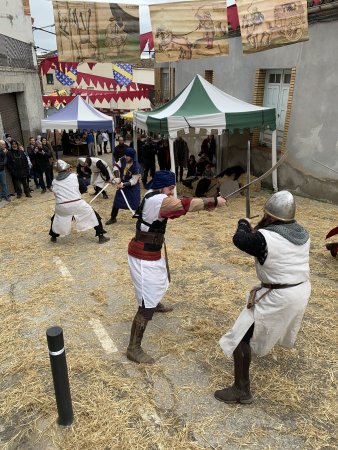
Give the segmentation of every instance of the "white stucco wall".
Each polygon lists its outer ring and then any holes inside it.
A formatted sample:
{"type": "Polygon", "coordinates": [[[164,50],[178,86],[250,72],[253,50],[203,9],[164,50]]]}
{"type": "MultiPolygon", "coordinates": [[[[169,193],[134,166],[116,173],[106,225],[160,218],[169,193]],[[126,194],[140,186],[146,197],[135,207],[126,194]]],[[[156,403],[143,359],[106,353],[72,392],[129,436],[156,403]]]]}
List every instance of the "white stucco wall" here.
{"type": "Polygon", "coordinates": [[[23,5],[22,0],[0,0],[0,9],[1,13],[0,22],[1,26],[0,29],[0,33],[23,42],[29,43],[33,43],[33,39],[32,26],[31,16],[24,15],[23,5]]]}

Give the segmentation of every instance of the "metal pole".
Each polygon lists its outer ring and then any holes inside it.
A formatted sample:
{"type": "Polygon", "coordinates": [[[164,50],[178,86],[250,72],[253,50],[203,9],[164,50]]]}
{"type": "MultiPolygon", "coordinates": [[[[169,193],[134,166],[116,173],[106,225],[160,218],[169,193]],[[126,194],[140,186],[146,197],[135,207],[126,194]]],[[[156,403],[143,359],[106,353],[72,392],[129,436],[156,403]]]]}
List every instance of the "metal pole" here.
{"type": "MultiPolygon", "coordinates": [[[[247,151],[247,183],[250,183],[250,169],[251,171],[250,164],[250,140],[248,140],[247,151]]],[[[246,191],[246,217],[249,218],[251,214],[250,209],[250,186],[249,186],[246,191]]]]}
{"type": "Polygon", "coordinates": [[[113,121],[112,134],[112,139],[110,145],[111,145],[112,161],[112,166],[114,167],[115,160],[114,159],[115,142],[115,124],[113,121]]]}
{"type": "MultiPolygon", "coordinates": [[[[175,167],[174,150],[174,139],[169,136],[168,135],[169,143],[170,156],[171,164],[171,170],[174,174],[175,172],[175,167]]],[[[177,198],[177,188],[175,187],[174,193],[174,197],[177,198]]],[[[177,179],[176,182],[177,184],[177,179]]]]}
{"type": "Polygon", "coordinates": [[[61,327],[56,326],[48,328],[46,333],[50,358],[51,367],[57,407],[59,417],[58,418],[58,425],[68,426],[72,424],[73,420],[73,413],[70,390],[64,344],[63,335],[63,331],[61,327]]]}
{"type": "MultiPolygon", "coordinates": [[[[272,133],[272,168],[277,162],[277,130],[274,130],[272,133]]],[[[274,170],[272,173],[272,183],[273,191],[276,192],[278,191],[278,185],[277,174],[277,170],[274,170]]]]}

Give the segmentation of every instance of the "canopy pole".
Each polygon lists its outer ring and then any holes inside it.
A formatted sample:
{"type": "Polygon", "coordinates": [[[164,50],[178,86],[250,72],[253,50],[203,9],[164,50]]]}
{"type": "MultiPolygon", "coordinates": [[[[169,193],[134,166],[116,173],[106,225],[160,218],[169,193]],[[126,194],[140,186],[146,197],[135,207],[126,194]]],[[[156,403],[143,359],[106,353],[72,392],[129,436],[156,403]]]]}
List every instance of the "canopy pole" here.
{"type": "MultiPolygon", "coordinates": [[[[277,129],[275,129],[272,133],[272,166],[274,166],[277,162],[277,129]]],[[[278,191],[277,172],[277,169],[275,169],[272,173],[272,181],[273,191],[276,192],[278,191]]]]}
{"type": "MultiPolygon", "coordinates": [[[[174,150],[174,140],[173,138],[169,136],[169,148],[170,152],[171,170],[174,174],[175,172],[175,167],[174,150]]],[[[177,188],[175,185],[174,196],[176,199],[177,197],[177,188]]],[[[177,179],[176,182],[177,184],[177,179]]]]}
{"type": "Polygon", "coordinates": [[[137,139],[137,131],[136,126],[137,125],[133,124],[133,147],[136,153],[136,157],[138,157],[137,139]]]}
{"type": "Polygon", "coordinates": [[[96,157],[98,156],[97,145],[96,137],[97,135],[97,131],[93,130],[94,144],[94,153],[96,157]]]}
{"type": "MultiPolygon", "coordinates": [[[[247,146],[247,183],[250,183],[250,173],[251,169],[250,164],[250,148],[251,144],[249,139],[248,141],[247,146]]],[[[250,218],[251,214],[250,207],[250,188],[249,186],[246,190],[246,217],[249,218],[250,218]]]]}

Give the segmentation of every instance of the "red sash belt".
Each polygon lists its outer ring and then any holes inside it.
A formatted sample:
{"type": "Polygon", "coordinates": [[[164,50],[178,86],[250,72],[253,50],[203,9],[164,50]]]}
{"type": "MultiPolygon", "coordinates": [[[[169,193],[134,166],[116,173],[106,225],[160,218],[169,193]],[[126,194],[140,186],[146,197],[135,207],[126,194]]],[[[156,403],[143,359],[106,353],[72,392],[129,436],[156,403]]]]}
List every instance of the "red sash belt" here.
{"type": "Polygon", "coordinates": [[[144,242],[139,241],[135,241],[134,238],[129,242],[128,249],[128,254],[138,259],[153,261],[161,259],[161,251],[145,251],[144,248],[144,242]]]}

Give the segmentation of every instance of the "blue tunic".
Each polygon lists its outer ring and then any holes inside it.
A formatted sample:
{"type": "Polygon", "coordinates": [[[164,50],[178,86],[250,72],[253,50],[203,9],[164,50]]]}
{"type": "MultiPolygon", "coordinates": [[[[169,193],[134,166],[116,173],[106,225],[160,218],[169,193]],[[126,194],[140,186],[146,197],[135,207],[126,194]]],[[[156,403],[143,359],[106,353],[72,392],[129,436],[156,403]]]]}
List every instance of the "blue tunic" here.
{"type": "MultiPolygon", "coordinates": [[[[128,201],[130,206],[133,210],[137,209],[139,205],[141,200],[140,195],[140,182],[138,181],[136,185],[123,188],[123,191],[128,201]]],[[[126,161],[123,157],[120,160],[121,167],[120,170],[120,177],[122,182],[126,182],[130,181],[133,175],[140,174],[140,167],[137,161],[134,161],[130,168],[126,171],[126,161]]],[[[120,209],[128,209],[125,201],[120,191],[121,190],[117,190],[115,196],[113,207],[120,209]]]]}

